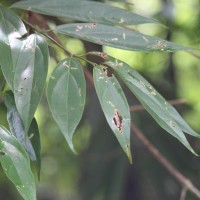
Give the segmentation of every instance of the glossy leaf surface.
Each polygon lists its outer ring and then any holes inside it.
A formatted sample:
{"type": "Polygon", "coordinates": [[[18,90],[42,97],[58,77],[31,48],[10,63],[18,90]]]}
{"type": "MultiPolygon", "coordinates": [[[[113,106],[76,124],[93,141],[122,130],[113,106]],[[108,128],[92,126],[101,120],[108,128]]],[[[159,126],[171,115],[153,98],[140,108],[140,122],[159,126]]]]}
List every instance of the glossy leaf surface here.
{"type": "Polygon", "coordinates": [[[17,60],[15,68],[14,83],[14,95],[17,109],[19,113],[24,125],[25,133],[27,133],[29,127],[34,115],[36,109],[43,93],[45,83],[47,74],[48,66],[48,47],[45,41],[41,36],[35,34],[31,34],[27,39],[23,40],[23,45],[17,60]]]}
{"type": "Polygon", "coordinates": [[[98,44],[105,45],[121,49],[136,51],[149,52],[159,51],[164,52],[173,52],[179,50],[191,50],[190,48],[184,47],[161,39],[156,37],[150,36],[140,33],[136,31],[130,30],[123,28],[106,25],[101,24],[89,23],[76,23],[74,24],[66,24],[58,26],[55,29],[56,32],[66,35],[78,38],[98,44]]]}
{"type": "Polygon", "coordinates": [[[21,145],[14,136],[9,133],[6,129],[1,126],[0,127],[0,151],[3,152],[3,155],[0,155],[0,161],[4,171],[9,179],[12,181],[19,192],[24,199],[25,200],[36,200],[36,190],[35,186],[34,177],[31,171],[29,158],[27,154],[21,145]]]}
{"type": "Polygon", "coordinates": [[[145,108],[157,122],[162,128],[175,137],[193,153],[196,154],[188,142],[183,132],[187,133],[195,137],[200,138],[200,135],[193,131],[189,126],[178,113],[173,106],[172,106],[154,89],[152,85],[137,72],[132,68],[125,63],[116,59],[109,57],[109,61],[106,61],[105,64],[113,68],[137,98],[145,108]]]}
{"type": "Polygon", "coordinates": [[[76,128],[79,123],[82,116],[85,102],[86,85],[84,75],[82,70],[82,66],[80,64],[76,59],[69,58],[61,61],[51,75],[48,85],[47,90],[47,97],[48,101],[52,114],[60,129],[62,133],[66,139],[72,151],[75,152],[74,146],[72,142],[72,138],[76,128]]]}
{"type": "Polygon", "coordinates": [[[19,53],[21,46],[21,42],[17,39],[20,38],[25,34],[26,34],[26,29],[23,23],[17,15],[10,10],[7,9],[1,6],[0,7],[0,63],[2,71],[7,82],[10,88],[13,89],[13,80],[15,68],[15,64],[17,55],[19,53]]]}
{"type": "Polygon", "coordinates": [[[38,177],[39,177],[41,165],[40,153],[41,149],[40,140],[39,129],[38,131],[37,123],[35,119],[32,120],[28,133],[28,137],[25,133],[23,123],[20,117],[16,107],[13,94],[11,91],[7,91],[4,95],[4,101],[7,108],[7,121],[8,121],[11,132],[23,146],[29,155],[30,159],[34,162],[36,163],[36,165],[38,173],[38,177]]]}
{"type": "Polygon", "coordinates": [[[121,26],[124,25],[130,25],[148,23],[158,23],[156,20],[141,16],[137,14],[103,3],[96,2],[83,0],[42,0],[44,1],[37,0],[33,1],[29,0],[27,1],[23,1],[15,3],[13,7],[22,9],[29,10],[43,14],[70,19],[86,22],[95,22],[104,24],[117,25],[121,26]]]}
{"type": "Polygon", "coordinates": [[[128,157],[129,161],[132,162],[131,152],[130,147],[130,113],[128,104],[125,96],[117,80],[114,75],[110,77],[108,76],[107,72],[107,68],[102,66],[99,66],[95,67],[93,72],[94,78],[94,82],[96,91],[103,111],[105,115],[106,119],[108,123],[118,140],[121,146],[125,152],[128,157]]]}

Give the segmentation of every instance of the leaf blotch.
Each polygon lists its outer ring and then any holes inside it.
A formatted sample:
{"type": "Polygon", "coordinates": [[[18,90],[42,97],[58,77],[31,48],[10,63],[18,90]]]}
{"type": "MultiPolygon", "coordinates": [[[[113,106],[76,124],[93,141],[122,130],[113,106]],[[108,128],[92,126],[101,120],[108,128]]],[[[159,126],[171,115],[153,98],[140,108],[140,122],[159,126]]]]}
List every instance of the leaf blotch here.
{"type": "Polygon", "coordinates": [[[121,117],[117,109],[115,109],[114,118],[113,116],[113,121],[120,133],[122,133],[122,121],[123,123],[122,115],[121,117]]]}

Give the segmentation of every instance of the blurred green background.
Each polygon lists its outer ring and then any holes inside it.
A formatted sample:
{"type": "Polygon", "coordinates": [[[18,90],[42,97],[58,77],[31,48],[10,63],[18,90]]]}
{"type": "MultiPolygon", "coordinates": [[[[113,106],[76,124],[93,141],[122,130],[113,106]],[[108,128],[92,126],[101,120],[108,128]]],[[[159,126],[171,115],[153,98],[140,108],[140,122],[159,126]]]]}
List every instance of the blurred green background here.
{"type": "MultiPolygon", "coordinates": [[[[182,186],[157,162],[148,151],[132,133],[131,138],[133,161],[133,165],[129,164],[116,139],[106,122],[94,90],[88,81],[87,90],[87,99],[84,116],[74,136],[74,142],[79,155],[75,155],[70,151],[68,146],[51,116],[45,96],[43,97],[36,114],[41,134],[42,152],[41,156],[42,160],[41,178],[40,182],[36,180],[37,184],[37,188],[38,200],[159,200],[175,200],[180,199],[182,186]]],[[[104,51],[113,56],[124,61],[137,70],[152,83],[155,87],[167,100],[176,99],[186,99],[187,104],[176,107],[184,118],[191,126],[195,130],[200,133],[200,60],[191,55],[184,52],[170,53],[142,53],[120,50],[108,47],[103,47],[104,51]]],[[[124,8],[142,15],[154,18],[161,22],[164,26],[148,24],[133,27],[141,32],[166,39],[182,45],[198,48],[200,49],[200,0],[133,0],[121,1],[114,0],[103,2],[124,8]]],[[[200,189],[200,159],[194,156],[174,138],[161,129],[145,111],[132,113],[132,119],[142,131],[145,135],[175,167],[195,184],[200,189]]],[[[66,48],[74,53],[81,54],[90,50],[101,50],[101,47],[90,43],[84,43],[80,40],[59,36],[66,48]]],[[[17,192],[13,185],[7,179],[1,167],[0,174],[0,200],[18,200],[22,199],[17,192]]],[[[50,62],[49,73],[53,70],[58,60],[66,57],[57,49],[56,50],[51,49],[51,58],[50,62]]],[[[7,126],[6,119],[6,110],[1,98],[0,100],[0,123],[7,126]]],[[[138,101],[125,89],[130,105],[138,104],[138,101]]],[[[189,139],[193,147],[200,153],[200,141],[189,139]]],[[[194,200],[198,198],[188,192],[185,200],[194,200]]],[[[0,89],[3,84],[3,78],[0,71],[0,89]]],[[[7,5],[14,1],[1,1],[7,5]]]]}

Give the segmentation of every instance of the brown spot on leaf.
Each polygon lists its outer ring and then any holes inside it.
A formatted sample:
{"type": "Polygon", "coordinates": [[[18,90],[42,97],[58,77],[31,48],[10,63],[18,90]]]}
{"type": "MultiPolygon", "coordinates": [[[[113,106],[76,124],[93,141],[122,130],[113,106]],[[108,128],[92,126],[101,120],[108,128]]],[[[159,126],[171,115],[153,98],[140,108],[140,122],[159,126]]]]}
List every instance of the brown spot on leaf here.
{"type": "Polygon", "coordinates": [[[104,67],[102,68],[105,75],[106,76],[108,76],[108,72],[107,67],[104,67]]]}
{"type": "Polygon", "coordinates": [[[108,54],[106,53],[102,53],[104,52],[100,53],[99,52],[99,56],[103,58],[105,60],[109,59],[108,58],[108,54]]]}
{"type": "Polygon", "coordinates": [[[102,69],[105,76],[109,77],[107,78],[112,77],[112,75],[108,70],[108,68],[104,66],[102,69]]]}
{"type": "Polygon", "coordinates": [[[5,154],[5,152],[1,151],[0,152],[0,156],[4,156],[5,154]]]}
{"type": "Polygon", "coordinates": [[[122,133],[122,124],[123,120],[119,113],[117,109],[115,109],[115,111],[114,115],[113,120],[119,131],[120,132],[122,133]]]}

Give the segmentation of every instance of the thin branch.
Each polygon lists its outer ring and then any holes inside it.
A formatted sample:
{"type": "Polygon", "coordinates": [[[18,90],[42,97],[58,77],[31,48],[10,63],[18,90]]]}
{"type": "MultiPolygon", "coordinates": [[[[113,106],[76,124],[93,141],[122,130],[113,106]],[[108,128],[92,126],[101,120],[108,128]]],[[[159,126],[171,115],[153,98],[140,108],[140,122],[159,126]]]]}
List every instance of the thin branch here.
{"type": "Polygon", "coordinates": [[[87,68],[83,67],[83,70],[86,77],[90,83],[90,84],[93,88],[94,84],[93,77],[87,68]]]}
{"type": "Polygon", "coordinates": [[[23,19],[24,23],[28,25],[31,28],[37,32],[41,34],[47,38],[53,43],[56,45],[61,49],[62,49],[67,56],[74,57],[84,61],[92,65],[92,66],[96,66],[96,63],[94,63],[78,55],[73,54],[64,47],[57,36],[56,35],[49,27],[47,23],[45,18],[44,18],[38,14],[32,13],[32,23],[29,22],[23,19]],[[37,20],[42,21],[42,27],[43,29],[37,27],[32,24],[34,20],[39,21],[37,20]]]}
{"type": "MultiPolygon", "coordinates": [[[[170,103],[172,105],[182,105],[188,103],[183,99],[177,99],[173,100],[169,100],[168,103],[170,103]]],[[[146,109],[141,105],[133,105],[135,106],[130,106],[130,111],[135,112],[139,111],[143,111],[146,109]]]]}
{"type": "Polygon", "coordinates": [[[180,200],[185,200],[187,192],[188,189],[185,187],[183,187],[181,193],[180,200]]]}
{"type": "Polygon", "coordinates": [[[25,24],[26,24],[33,29],[47,38],[56,45],[64,51],[67,55],[71,57],[72,56],[71,52],[70,52],[63,47],[59,41],[60,40],[56,40],[47,34],[46,31],[40,29],[34,26],[27,21],[25,20],[23,20],[25,24]]]}
{"type": "Polygon", "coordinates": [[[165,157],[160,153],[158,149],[153,146],[150,142],[139,129],[135,126],[133,122],[131,124],[131,129],[133,133],[142,143],[149,151],[163,166],[179,183],[189,191],[195,195],[200,199],[200,190],[199,190],[193,185],[191,181],[178,171],[165,157]]]}

